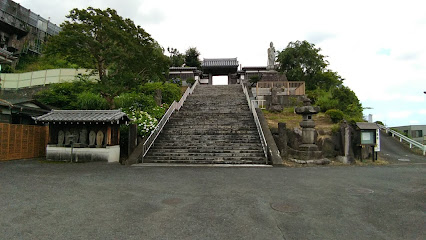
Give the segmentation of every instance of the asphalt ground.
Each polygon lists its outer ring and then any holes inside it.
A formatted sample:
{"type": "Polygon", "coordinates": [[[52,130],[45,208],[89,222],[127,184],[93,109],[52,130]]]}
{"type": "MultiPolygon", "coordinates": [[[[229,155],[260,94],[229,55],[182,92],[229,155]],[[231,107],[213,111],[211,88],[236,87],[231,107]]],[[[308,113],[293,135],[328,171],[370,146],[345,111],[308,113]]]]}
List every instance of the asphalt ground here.
{"type": "MultiPolygon", "coordinates": [[[[426,163],[426,156],[419,154],[414,153],[409,147],[405,145],[400,143],[398,138],[391,137],[383,131],[380,132],[381,150],[379,156],[385,160],[392,164],[407,163],[407,162],[414,163],[426,163]]],[[[420,152],[418,148],[414,148],[420,152]]]]}
{"type": "Polygon", "coordinates": [[[425,239],[426,165],[422,163],[405,163],[401,165],[373,166],[328,166],[297,168],[220,168],[198,167],[129,167],[116,164],[96,163],[47,163],[36,160],[0,161],[0,239],[425,239]]]}

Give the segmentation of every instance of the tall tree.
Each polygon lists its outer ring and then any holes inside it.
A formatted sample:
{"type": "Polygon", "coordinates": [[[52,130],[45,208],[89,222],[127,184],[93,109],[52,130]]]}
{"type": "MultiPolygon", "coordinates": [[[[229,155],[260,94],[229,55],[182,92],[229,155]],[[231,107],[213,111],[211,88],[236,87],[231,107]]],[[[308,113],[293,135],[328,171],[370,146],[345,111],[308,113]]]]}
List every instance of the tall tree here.
{"type": "Polygon", "coordinates": [[[320,54],[321,48],[316,48],[315,45],[305,41],[297,41],[295,42],[290,42],[286,48],[278,54],[279,71],[285,73],[289,81],[305,81],[308,90],[313,90],[318,87],[326,89],[330,89],[332,87],[340,86],[344,79],[335,72],[328,69],[329,64],[324,55],[320,54]]]}
{"type": "Polygon", "coordinates": [[[199,59],[200,54],[196,48],[194,46],[193,48],[189,48],[185,53],[185,65],[189,67],[197,67],[199,70],[201,67],[201,62],[199,59]]]}
{"type": "Polygon", "coordinates": [[[69,62],[77,64],[82,67],[94,68],[98,71],[101,84],[108,87],[103,95],[117,95],[119,92],[134,88],[141,84],[150,80],[163,79],[163,73],[168,71],[168,58],[164,55],[164,51],[154,39],[140,26],[136,26],[132,20],[128,19],[124,19],[114,10],[109,8],[105,10],[97,9],[90,7],[86,9],[73,9],[66,18],[70,19],[61,24],[62,30],[58,35],[50,38],[47,44],[46,55],[58,55],[64,58],[69,62]]]}
{"type": "Polygon", "coordinates": [[[185,56],[178,51],[178,50],[174,48],[169,48],[168,46],[167,51],[169,52],[170,56],[169,55],[170,62],[170,66],[175,67],[181,67],[184,65],[185,61],[185,56]]]}

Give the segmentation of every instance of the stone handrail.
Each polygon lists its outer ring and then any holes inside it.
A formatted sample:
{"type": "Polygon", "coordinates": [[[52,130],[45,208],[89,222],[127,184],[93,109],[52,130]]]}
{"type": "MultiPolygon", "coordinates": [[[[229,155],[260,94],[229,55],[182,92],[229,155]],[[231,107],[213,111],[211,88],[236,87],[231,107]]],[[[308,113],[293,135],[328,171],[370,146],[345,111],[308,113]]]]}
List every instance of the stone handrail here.
{"type": "Polygon", "coordinates": [[[401,143],[403,140],[409,143],[411,149],[414,146],[419,148],[423,151],[423,155],[426,155],[426,145],[424,145],[412,139],[407,137],[402,134],[391,129],[380,124],[376,124],[378,125],[380,129],[384,130],[387,134],[389,131],[392,135],[392,137],[393,137],[397,136],[399,139],[401,143]]]}
{"type": "Polygon", "coordinates": [[[255,101],[250,101],[249,94],[248,96],[248,91],[245,85],[244,85],[241,81],[242,89],[246,97],[247,103],[248,101],[249,108],[253,115],[254,119],[260,138],[261,142],[264,152],[266,159],[268,159],[268,152],[269,150],[267,142],[265,138],[264,133],[260,124],[258,116],[256,111],[255,110],[256,106],[257,108],[257,102],[255,101]]]}
{"type": "Polygon", "coordinates": [[[161,119],[154,130],[153,130],[149,136],[143,144],[143,148],[141,156],[141,162],[143,162],[143,159],[155,141],[158,136],[161,132],[165,125],[169,120],[175,110],[180,110],[189,94],[192,94],[198,84],[198,80],[197,79],[191,88],[187,88],[184,94],[181,98],[179,102],[174,101],[166,112],[161,119]]]}

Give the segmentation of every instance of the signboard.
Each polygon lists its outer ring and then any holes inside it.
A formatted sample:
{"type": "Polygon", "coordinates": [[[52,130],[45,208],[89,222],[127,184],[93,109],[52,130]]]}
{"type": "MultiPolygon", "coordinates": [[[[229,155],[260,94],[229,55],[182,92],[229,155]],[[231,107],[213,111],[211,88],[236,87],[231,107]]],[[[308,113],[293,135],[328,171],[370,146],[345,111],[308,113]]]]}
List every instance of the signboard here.
{"type": "Polygon", "coordinates": [[[376,143],[375,148],[374,148],[376,152],[379,152],[380,150],[380,131],[378,128],[376,131],[376,143]]]}
{"type": "Polygon", "coordinates": [[[361,134],[361,144],[364,145],[375,145],[375,131],[362,131],[361,134]]]}

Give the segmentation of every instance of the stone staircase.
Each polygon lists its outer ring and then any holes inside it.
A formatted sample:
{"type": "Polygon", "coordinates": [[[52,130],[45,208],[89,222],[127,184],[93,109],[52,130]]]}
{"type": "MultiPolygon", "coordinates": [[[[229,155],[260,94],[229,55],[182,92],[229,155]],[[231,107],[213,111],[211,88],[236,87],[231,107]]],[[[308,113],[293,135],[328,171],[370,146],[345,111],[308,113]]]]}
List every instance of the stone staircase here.
{"type": "Polygon", "coordinates": [[[180,111],[174,113],[143,160],[144,163],[185,163],[190,164],[194,163],[201,164],[267,164],[255,123],[240,85],[215,86],[209,85],[198,85],[193,94],[188,97],[180,111]]]}

